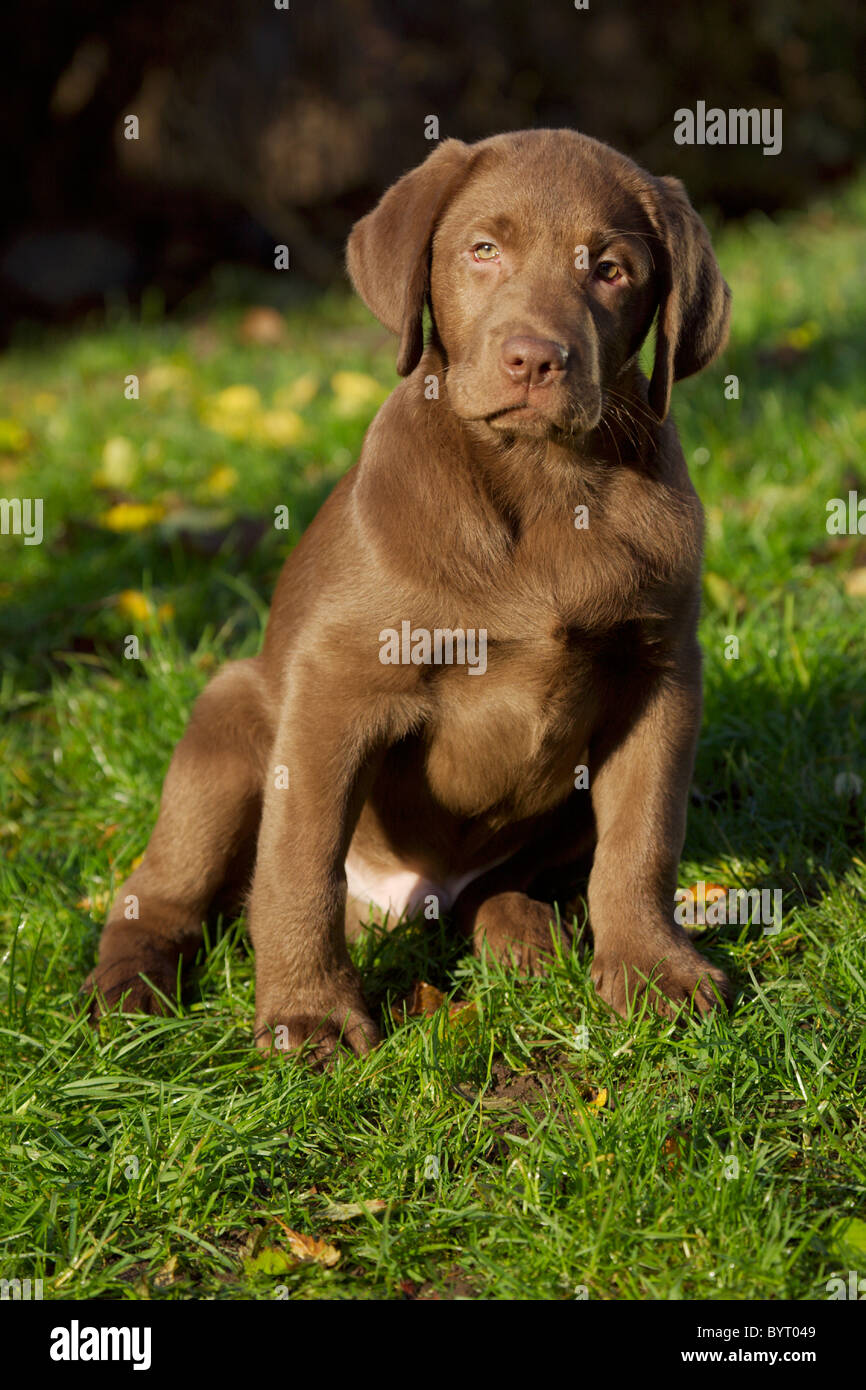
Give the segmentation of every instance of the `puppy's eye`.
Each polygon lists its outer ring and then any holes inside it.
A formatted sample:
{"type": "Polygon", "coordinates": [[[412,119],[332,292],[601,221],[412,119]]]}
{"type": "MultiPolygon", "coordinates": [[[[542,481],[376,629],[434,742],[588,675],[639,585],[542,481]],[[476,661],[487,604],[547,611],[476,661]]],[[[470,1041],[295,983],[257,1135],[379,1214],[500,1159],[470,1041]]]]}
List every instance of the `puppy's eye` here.
{"type": "Polygon", "coordinates": [[[472,249],[472,253],[475,260],[480,261],[491,261],[499,258],[500,254],[499,248],[495,244],[488,242],[482,242],[476,244],[472,249]]]}
{"type": "Polygon", "coordinates": [[[624,273],[621,267],[613,261],[606,260],[599,262],[596,268],[596,275],[607,283],[614,283],[623,278],[624,273]]]}

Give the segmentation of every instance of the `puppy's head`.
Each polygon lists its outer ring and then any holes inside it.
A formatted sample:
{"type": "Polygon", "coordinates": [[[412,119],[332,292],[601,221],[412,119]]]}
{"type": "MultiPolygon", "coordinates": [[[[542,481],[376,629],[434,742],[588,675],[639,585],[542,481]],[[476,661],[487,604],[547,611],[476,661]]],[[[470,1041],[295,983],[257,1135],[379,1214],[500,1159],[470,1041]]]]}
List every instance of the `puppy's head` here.
{"type": "Polygon", "coordinates": [[[348,244],[348,266],[357,291],[381,322],[401,336],[397,368],[404,376],[416,367],[423,349],[422,321],[425,301],[431,306],[434,337],[446,361],[448,402],[459,417],[500,435],[582,435],[597,426],[609,401],[616,409],[617,383],[634,359],[657,313],[655,358],[648,400],[659,420],[667,414],[672,383],[701,369],[717,355],[727,339],[731,295],[720,273],[706,230],[677,179],[652,177],[607,146],[571,131],[537,130],[494,137],[471,146],[455,140],[443,141],[422,165],[400,179],[353,229],[348,244]]]}

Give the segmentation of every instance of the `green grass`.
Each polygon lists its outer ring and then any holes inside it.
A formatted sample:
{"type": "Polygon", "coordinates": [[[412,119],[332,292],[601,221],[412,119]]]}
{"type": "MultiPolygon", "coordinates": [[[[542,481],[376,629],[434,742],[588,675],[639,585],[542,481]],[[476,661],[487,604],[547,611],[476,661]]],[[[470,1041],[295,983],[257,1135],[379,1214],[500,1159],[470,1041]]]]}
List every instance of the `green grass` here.
{"type": "Polygon", "coordinates": [[[211,298],[168,322],[150,299],[138,321],[119,305],[103,328],[22,337],[0,365],[0,494],[45,499],[45,544],[0,536],[4,718],[0,767],[0,887],[3,979],[0,1277],[43,1278],[46,1298],[392,1298],[396,1297],[623,1298],[822,1299],[832,1274],[863,1268],[866,1160],[863,1098],[866,1075],[866,797],[839,774],[866,776],[866,597],[849,575],[866,564],[866,538],[829,545],[825,502],[866,483],[862,365],[866,351],[866,280],[862,267],[866,187],[857,185],[840,199],[776,224],[761,218],[720,232],[716,247],[735,296],[733,343],[723,361],[675,390],[675,415],[708,516],[704,621],[706,712],[681,880],[783,888],[784,921],[776,937],[748,927],[709,931],[708,952],[730,971],[738,990],[734,1015],[680,1026],[612,1017],[593,995],[587,958],[563,957],[547,979],[526,984],[462,955],[445,929],[413,924],[367,938],[357,951],[370,999],[381,1009],[387,1039],[371,1057],[320,1075],[252,1048],[253,968],[241,923],[214,941],[177,1013],[161,1020],[111,1019],[96,1036],[80,1018],[77,987],[92,962],[107,900],[146,844],[166,763],[196,694],[223,658],[256,652],[272,585],[287,550],[356,452],[379,398],[394,383],[393,343],[355,300],[284,301],[289,334],[279,348],[240,341],[241,307],[275,293],[268,281],[220,279],[211,298]],[[310,374],[303,439],[282,448],[260,441],[253,416],[228,438],[210,427],[209,400],[228,386],[254,385],[266,410],[310,374]],[[475,1003],[474,1011],[394,1023],[388,1007],[421,978],[475,1003]],[[123,500],[156,505],[162,518],[129,533],[108,530],[99,519],[123,500]],[[333,1245],[340,1259],[293,1262],[286,1227],[333,1245]],[[382,387],[357,401],[330,387],[334,372],[369,373],[382,387]],[[289,533],[270,524],[278,503],[291,508],[289,533]],[[346,1219],[335,1203],[385,1203],[346,1219]],[[141,400],[123,399],[127,374],[141,376],[141,400]],[[140,636],[140,660],[123,658],[128,633],[140,636]],[[726,374],[739,376],[740,400],[724,399],[726,374]],[[725,659],[726,636],[739,637],[739,659],[725,659]]]}

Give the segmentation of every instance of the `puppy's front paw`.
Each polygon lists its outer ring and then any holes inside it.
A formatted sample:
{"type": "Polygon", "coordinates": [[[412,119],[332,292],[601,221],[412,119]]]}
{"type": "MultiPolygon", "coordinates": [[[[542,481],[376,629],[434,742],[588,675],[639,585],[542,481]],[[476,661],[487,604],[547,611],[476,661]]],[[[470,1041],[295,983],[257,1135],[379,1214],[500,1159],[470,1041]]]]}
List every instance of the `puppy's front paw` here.
{"type": "Polygon", "coordinates": [[[88,975],[79,992],[83,996],[93,995],[90,1005],[90,1019],[94,1024],[105,1014],[118,1007],[125,1013],[163,1014],[166,1007],[160,995],[174,998],[177,988],[177,956],[170,956],[153,949],[142,947],[121,949],[101,960],[95,969],[88,975]]]}
{"type": "Polygon", "coordinates": [[[319,1068],[330,1062],[341,1047],[349,1050],[357,1056],[363,1056],[379,1043],[380,1035],[362,1000],[320,1000],[306,999],[291,1009],[263,1010],[256,1023],[256,1044],[264,1052],[297,1053],[303,1051],[304,1058],[319,1068]]]}
{"type": "Polygon", "coordinates": [[[479,954],[484,945],[506,966],[515,968],[521,976],[528,977],[545,974],[555,952],[554,937],[561,929],[556,926],[552,909],[520,892],[504,892],[489,898],[477,912],[475,930],[476,950],[479,954]]]}
{"type": "Polygon", "coordinates": [[[646,998],[662,1018],[672,1018],[685,1009],[692,1009],[705,1016],[721,1003],[726,1009],[732,1006],[732,990],[726,975],[697,952],[686,939],[671,938],[658,941],[656,949],[636,949],[627,945],[622,950],[610,949],[596,950],[591,976],[601,998],[618,1013],[625,1017],[646,998]]]}

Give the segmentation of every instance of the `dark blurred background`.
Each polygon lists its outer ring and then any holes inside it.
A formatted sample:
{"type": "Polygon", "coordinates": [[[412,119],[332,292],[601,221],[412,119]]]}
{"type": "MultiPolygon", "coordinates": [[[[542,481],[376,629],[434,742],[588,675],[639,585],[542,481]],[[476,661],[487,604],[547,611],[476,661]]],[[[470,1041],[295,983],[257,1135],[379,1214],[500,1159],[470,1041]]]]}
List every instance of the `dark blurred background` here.
{"type": "Polygon", "coordinates": [[[3,211],[0,233],[1,333],[18,317],[67,320],[117,294],[134,301],[146,286],[158,286],[171,309],[221,262],[272,265],[274,241],[289,244],[294,273],[317,285],[341,276],[342,246],[349,227],[394,177],[429,153],[423,118],[438,116],[441,135],[473,140],[508,128],[567,124],[610,142],[655,172],[683,177],[695,202],[728,216],[795,205],[853,173],[863,155],[866,102],[857,74],[866,70],[866,9],[861,0],[750,0],[590,1],[591,9],[577,12],[569,0],[463,0],[419,5],[418,0],[293,0],[287,12],[268,0],[106,0],[76,5],[17,0],[5,9],[3,211]],[[785,143],[778,157],[760,157],[749,147],[678,147],[673,140],[673,112],[698,100],[720,107],[782,107],[785,143]],[[123,139],[123,117],[138,115],[140,139],[123,139]]]}

